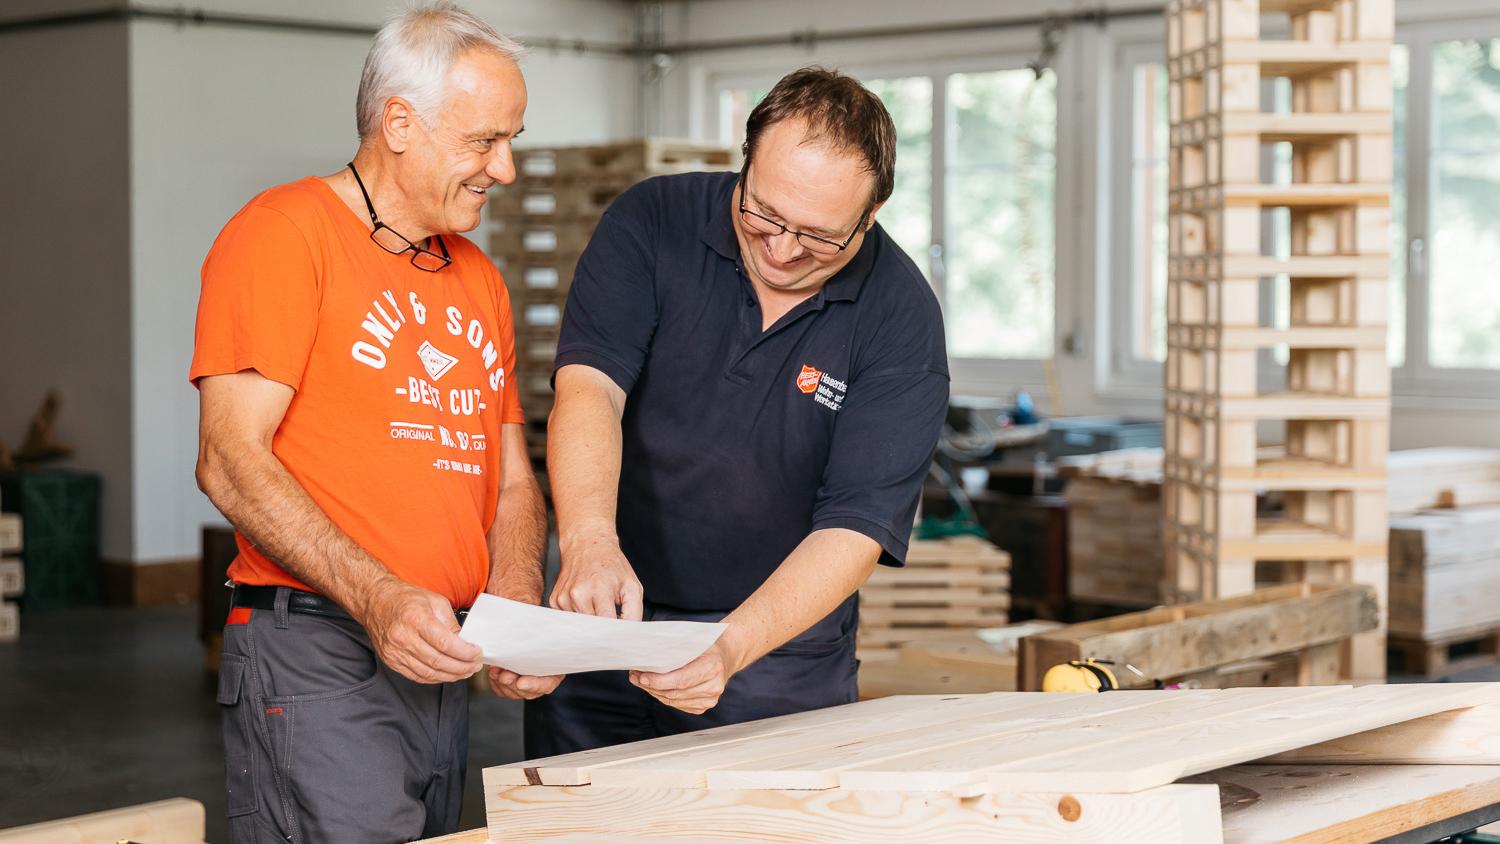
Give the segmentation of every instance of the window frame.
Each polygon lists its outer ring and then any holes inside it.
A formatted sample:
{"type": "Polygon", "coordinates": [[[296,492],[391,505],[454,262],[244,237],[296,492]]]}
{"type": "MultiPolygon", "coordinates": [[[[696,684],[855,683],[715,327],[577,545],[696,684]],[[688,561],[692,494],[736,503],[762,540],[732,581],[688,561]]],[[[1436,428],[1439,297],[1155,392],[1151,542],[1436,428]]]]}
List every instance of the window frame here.
{"type": "MultiPolygon", "coordinates": [[[[949,128],[948,80],[952,75],[1025,69],[1035,57],[1034,50],[1003,49],[980,56],[924,61],[849,63],[839,70],[859,79],[931,78],[932,112],[930,178],[931,247],[928,255],[911,256],[927,273],[929,281],[942,306],[946,309],[946,268],[942,259],[950,235],[947,226],[947,170],[953,151],[949,128]]],[[[1056,245],[1053,258],[1053,331],[1051,356],[1042,358],[949,357],[954,390],[1000,396],[1019,388],[1032,388],[1049,383],[1048,371],[1057,357],[1060,340],[1068,331],[1063,318],[1065,311],[1061,245],[1056,245]]],[[[779,77],[768,71],[732,70],[708,73],[703,81],[703,125],[721,144],[731,142],[721,105],[724,92],[740,88],[771,87],[779,77]]],[[[1063,212],[1063,181],[1060,176],[1054,183],[1054,244],[1063,212]]],[[[1063,71],[1056,62],[1051,68],[1056,77],[1057,116],[1055,126],[1063,124],[1063,71]]],[[[1053,155],[1062,161],[1060,131],[1053,155]]]]}

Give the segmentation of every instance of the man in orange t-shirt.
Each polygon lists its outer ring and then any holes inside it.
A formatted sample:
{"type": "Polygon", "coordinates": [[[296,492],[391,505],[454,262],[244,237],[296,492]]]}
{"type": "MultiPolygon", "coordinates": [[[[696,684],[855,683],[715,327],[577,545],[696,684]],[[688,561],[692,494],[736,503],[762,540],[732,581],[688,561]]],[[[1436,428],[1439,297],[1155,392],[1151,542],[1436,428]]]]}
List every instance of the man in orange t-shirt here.
{"type": "MultiPolygon", "coordinates": [[[[260,193],[226,225],[205,261],[191,378],[200,391],[199,485],[237,529],[233,606],[225,631],[218,699],[223,706],[229,821],[234,842],[404,841],[454,832],[459,819],[467,752],[467,678],[482,668],[480,649],[458,638],[457,616],[483,592],[540,604],[546,525],[541,495],[527,458],[516,379],[513,329],[507,290],[491,261],[458,233],[477,227],[487,188],[515,180],[510,143],[521,130],[527,97],[516,44],[466,12],[446,2],[398,15],[381,28],[364,66],[357,103],[360,143],[353,162],[335,175],[304,179],[260,193]]],[[[498,695],[529,700],[556,688],[558,677],[525,677],[491,667],[488,680],[498,695]]]]}

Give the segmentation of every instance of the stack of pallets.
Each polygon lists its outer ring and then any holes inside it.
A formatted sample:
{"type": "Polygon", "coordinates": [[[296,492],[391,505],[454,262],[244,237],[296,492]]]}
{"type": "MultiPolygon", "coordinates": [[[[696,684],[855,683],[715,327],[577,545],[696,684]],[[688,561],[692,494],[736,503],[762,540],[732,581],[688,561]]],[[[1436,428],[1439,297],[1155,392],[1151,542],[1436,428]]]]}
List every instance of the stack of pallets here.
{"type": "Polygon", "coordinates": [[[1455,669],[1458,662],[1492,662],[1500,657],[1500,507],[1491,506],[1448,510],[1433,510],[1391,520],[1390,645],[1403,659],[1403,671],[1437,677],[1455,669]]]}
{"type": "Polygon", "coordinates": [[[912,540],[904,568],[879,567],[860,590],[859,657],[863,660],[896,659],[898,645],[925,639],[949,637],[959,630],[1002,626],[1008,622],[1010,557],[1007,553],[979,537],[966,536],[932,540],[912,540]]]}
{"type": "Polygon", "coordinates": [[[1066,458],[1058,462],[1067,481],[1063,492],[1068,503],[1069,595],[1071,601],[1114,607],[1139,608],[1154,606],[1164,601],[1162,558],[1163,547],[1161,498],[1162,456],[1161,448],[1137,448],[1066,458]]]}
{"type": "MultiPolygon", "coordinates": [[[[1171,143],[1164,489],[1168,578],[1179,600],[1241,595],[1254,589],[1257,567],[1278,567],[1281,580],[1324,580],[1374,585],[1384,608],[1387,583],[1385,502],[1390,376],[1385,352],[1392,160],[1392,0],[1172,0],[1168,6],[1171,143]],[[1263,296],[1283,277],[1289,289],[1289,323],[1261,319],[1263,296]],[[1265,110],[1262,81],[1288,81],[1290,111],[1265,110]],[[1262,173],[1263,151],[1280,147],[1290,149],[1289,179],[1262,173]],[[1286,444],[1285,454],[1268,460],[1258,453],[1259,437],[1275,429],[1286,444]],[[1289,40],[1263,39],[1263,15],[1286,15],[1289,40]],[[1277,518],[1257,516],[1257,491],[1276,494],[1285,504],[1277,518]],[[1288,249],[1268,249],[1278,212],[1290,219],[1288,249]]],[[[1376,679],[1385,675],[1384,627],[1358,638],[1347,657],[1347,676],[1376,679]]]]}
{"type": "Polygon", "coordinates": [[[601,215],[626,188],[648,177],[683,172],[732,169],[738,165],[738,154],[726,147],[679,141],[652,139],[595,146],[516,150],[518,181],[495,195],[491,209],[490,254],[505,276],[514,316],[520,391],[528,422],[528,442],[537,469],[544,470],[546,420],[552,404],[551,373],[562,315],[575,266],[601,215]]]}
{"type": "Polygon", "coordinates": [[[19,606],[10,600],[21,595],[24,590],[24,568],[21,560],[13,556],[22,546],[23,533],[21,516],[13,513],[0,513],[0,642],[13,641],[19,637],[19,606]]]}

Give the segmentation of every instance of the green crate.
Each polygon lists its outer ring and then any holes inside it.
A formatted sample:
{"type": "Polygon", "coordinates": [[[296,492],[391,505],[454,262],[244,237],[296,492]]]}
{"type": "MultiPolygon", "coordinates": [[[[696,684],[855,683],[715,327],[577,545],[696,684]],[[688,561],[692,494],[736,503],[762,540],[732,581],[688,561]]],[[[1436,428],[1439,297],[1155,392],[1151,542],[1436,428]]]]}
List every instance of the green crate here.
{"type": "Polygon", "coordinates": [[[100,522],[101,481],[98,474],[64,470],[41,470],[0,474],[0,509],[20,514],[23,522],[23,545],[20,551],[27,587],[20,601],[25,609],[41,609],[98,603],[101,597],[100,522]]]}

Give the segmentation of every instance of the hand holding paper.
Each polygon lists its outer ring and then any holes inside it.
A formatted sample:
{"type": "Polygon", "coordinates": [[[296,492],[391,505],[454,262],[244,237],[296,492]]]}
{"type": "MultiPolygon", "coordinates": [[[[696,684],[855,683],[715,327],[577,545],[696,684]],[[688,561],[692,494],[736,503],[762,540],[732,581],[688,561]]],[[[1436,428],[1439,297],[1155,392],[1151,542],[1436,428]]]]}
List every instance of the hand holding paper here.
{"type": "Polygon", "coordinates": [[[524,675],[548,676],[602,670],[632,670],[657,673],[671,671],[689,663],[713,645],[726,628],[726,624],[679,621],[645,622],[605,618],[544,608],[485,594],[476,599],[459,637],[482,647],[484,662],[524,675]]]}

